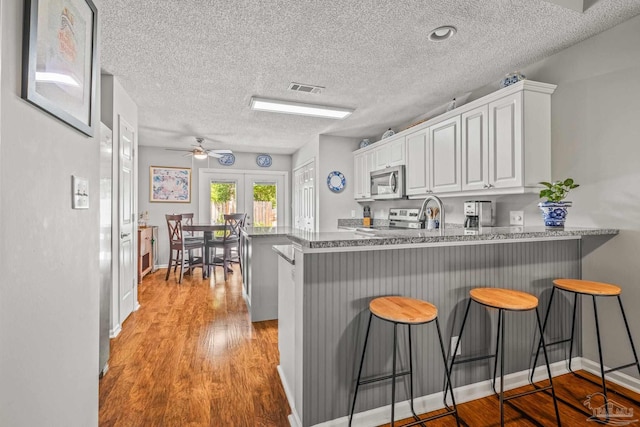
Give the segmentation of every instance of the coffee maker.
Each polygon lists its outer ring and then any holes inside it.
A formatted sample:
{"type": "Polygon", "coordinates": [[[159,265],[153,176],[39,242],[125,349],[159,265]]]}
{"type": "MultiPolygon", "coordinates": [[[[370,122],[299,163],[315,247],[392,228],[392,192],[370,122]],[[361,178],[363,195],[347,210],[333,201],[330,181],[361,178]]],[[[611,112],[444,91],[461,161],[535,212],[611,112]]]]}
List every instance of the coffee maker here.
{"type": "Polygon", "coordinates": [[[484,226],[493,226],[493,217],[492,202],[488,201],[466,201],[464,204],[464,211],[465,217],[464,228],[478,228],[484,226]]]}

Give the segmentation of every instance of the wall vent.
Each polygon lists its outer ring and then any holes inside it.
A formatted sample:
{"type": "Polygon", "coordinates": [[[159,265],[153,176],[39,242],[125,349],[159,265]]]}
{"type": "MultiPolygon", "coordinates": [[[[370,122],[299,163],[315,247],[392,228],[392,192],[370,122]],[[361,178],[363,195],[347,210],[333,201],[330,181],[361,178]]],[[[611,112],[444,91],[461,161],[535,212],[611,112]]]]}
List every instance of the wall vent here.
{"type": "Polygon", "coordinates": [[[288,88],[288,89],[292,91],[295,91],[316,94],[321,93],[324,88],[325,90],[325,88],[321,86],[311,85],[291,82],[288,88]]]}

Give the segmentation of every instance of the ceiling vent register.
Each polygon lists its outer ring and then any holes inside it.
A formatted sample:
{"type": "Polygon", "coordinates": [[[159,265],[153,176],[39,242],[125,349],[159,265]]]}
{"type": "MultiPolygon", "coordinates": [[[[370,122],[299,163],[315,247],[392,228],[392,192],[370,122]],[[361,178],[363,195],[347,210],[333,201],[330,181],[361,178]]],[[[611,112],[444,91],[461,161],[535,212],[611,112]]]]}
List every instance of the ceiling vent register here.
{"type": "Polygon", "coordinates": [[[288,89],[292,91],[308,93],[316,94],[321,93],[324,88],[325,87],[312,85],[296,83],[292,82],[289,86],[288,89]]]}

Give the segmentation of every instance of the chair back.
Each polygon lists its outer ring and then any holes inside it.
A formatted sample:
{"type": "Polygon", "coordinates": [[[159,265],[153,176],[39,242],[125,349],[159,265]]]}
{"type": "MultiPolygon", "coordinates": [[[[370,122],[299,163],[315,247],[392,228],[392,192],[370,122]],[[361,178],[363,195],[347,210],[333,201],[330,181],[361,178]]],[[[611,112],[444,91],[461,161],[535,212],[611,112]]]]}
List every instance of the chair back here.
{"type": "Polygon", "coordinates": [[[182,223],[182,215],[179,214],[173,215],[166,214],[165,217],[166,218],[169,235],[169,241],[171,245],[182,245],[183,238],[182,223]]]}
{"type": "Polygon", "coordinates": [[[241,230],[244,226],[246,219],[247,213],[237,213],[233,214],[224,214],[225,226],[225,231],[224,240],[228,240],[232,239],[235,240],[240,238],[240,234],[241,230]]]}
{"type": "MultiPolygon", "coordinates": [[[[185,225],[189,226],[193,225],[193,223],[194,213],[183,213],[182,215],[181,213],[182,219],[182,224],[185,225]]],[[[185,232],[187,237],[192,237],[194,236],[194,232],[192,231],[187,231],[185,232]]]]}

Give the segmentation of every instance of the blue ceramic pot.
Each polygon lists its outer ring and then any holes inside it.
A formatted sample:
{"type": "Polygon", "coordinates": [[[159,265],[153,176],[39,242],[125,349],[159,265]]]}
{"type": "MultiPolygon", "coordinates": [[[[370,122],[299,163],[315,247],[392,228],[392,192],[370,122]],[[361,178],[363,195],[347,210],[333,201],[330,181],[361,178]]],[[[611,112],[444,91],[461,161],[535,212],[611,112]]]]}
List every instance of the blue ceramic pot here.
{"type": "Polygon", "coordinates": [[[538,204],[538,205],[542,211],[543,219],[546,227],[553,228],[560,228],[564,227],[568,209],[572,204],[572,202],[542,202],[538,204]]]}

